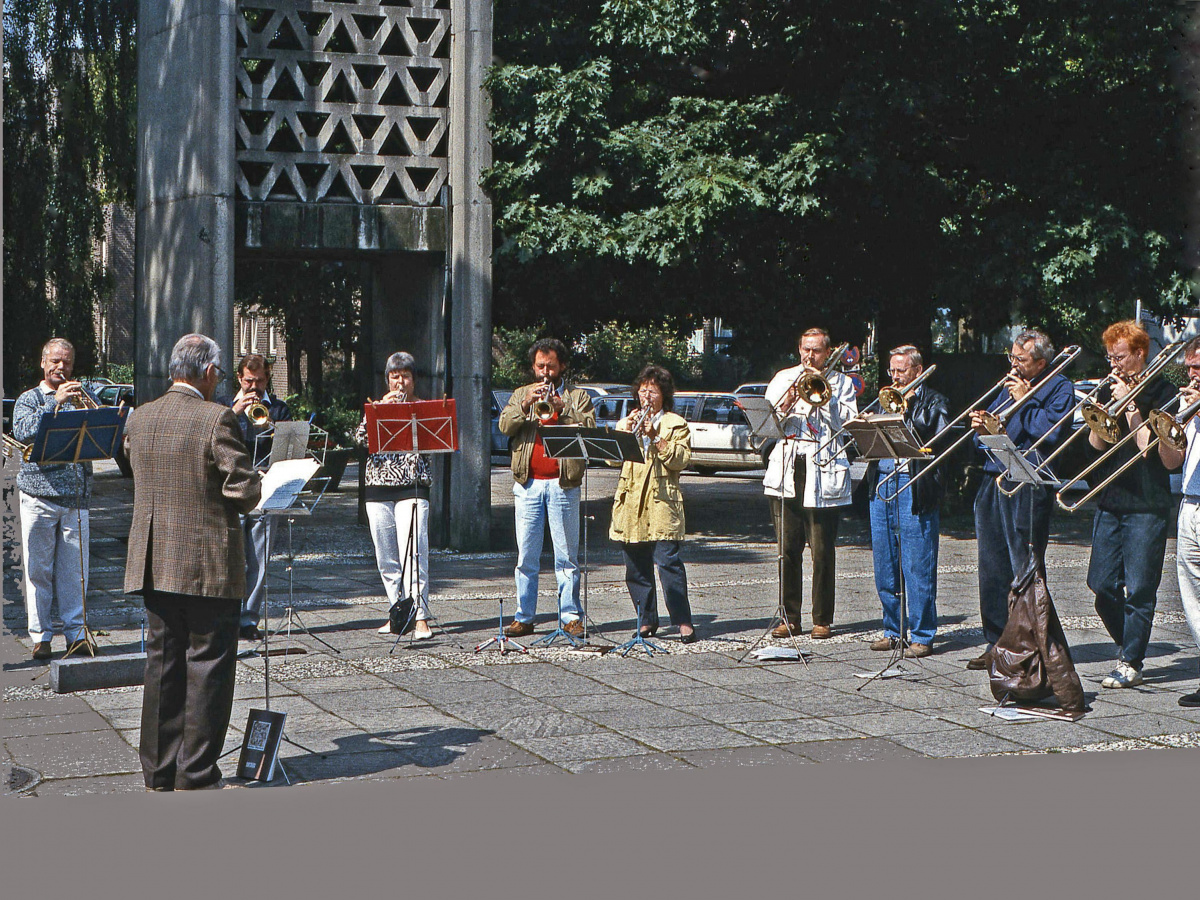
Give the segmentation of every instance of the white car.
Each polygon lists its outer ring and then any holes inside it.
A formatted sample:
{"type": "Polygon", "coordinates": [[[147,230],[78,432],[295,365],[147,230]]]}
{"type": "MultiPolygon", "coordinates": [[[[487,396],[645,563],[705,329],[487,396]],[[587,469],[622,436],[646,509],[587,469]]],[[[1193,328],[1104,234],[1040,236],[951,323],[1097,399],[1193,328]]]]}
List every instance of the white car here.
{"type": "Polygon", "coordinates": [[[675,397],[675,411],[688,421],[692,444],[692,459],[690,468],[701,474],[710,474],[719,470],[750,470],[763,468],[773,442],[762,443],[752,436],[745,414],[735,395],[723,393],[676,392],[675,397]]]}

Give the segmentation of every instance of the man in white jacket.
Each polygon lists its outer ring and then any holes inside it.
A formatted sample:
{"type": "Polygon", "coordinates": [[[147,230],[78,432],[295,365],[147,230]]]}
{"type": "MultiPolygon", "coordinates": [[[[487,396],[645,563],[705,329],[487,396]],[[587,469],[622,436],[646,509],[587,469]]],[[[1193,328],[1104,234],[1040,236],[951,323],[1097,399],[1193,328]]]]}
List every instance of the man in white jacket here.
{"type": "Polygon", "coordinates": [[[773,448],[764,480],[764,491],[771,499],[772,515],[783,558],[782,591],[786,619],[772,633],[778,639],[801,633],[801,558],[806,543],[810,548],[813,561],[812,612],[812,638],[830,638],[834,612],[835,586],[835,550],[841,507],[851,504],[850,462],[841,444],[828,444],[829,438],[857,413],[856,393],[851,378],[836,370],[827,377],[832,393],[827,403],[814,406],[803,395],[798,382],[804,373],[821,374],[833,353],[828,331],[813,327],[802,334],[799,345],[800,365],[779,371],[769,383],[765,397],[779,411],[785,437],[773,448]]]}

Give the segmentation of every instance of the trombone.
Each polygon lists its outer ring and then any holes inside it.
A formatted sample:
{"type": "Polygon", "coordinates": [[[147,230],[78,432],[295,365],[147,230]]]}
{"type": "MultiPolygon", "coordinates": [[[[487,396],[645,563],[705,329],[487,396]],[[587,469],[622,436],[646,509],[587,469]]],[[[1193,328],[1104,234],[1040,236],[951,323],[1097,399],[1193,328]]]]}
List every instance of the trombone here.
{"type": "Polygon", "coordinates": [[[898,388],[892,385],[881,388],[877,398],[856,416],[847,421],[815,451],[815,458],[819,459],[824,450],[834,444],[847,429],[848,424],[860,421],[877,412],[893,415],[903,415],[907,410],[909,398],[924,381],[936,371],[938,365],[932,364],[910,383],[903,388],[898,388]]]}
{"type": "MultiPolygon", "coordinates": [[[[1080,355],[1082,348],[1078,345],[1070,345],[1061,349],[1041,379],[1020,399],[1010,402],[994,413],[988,412],[984,419],[985,429],[992,434],[998,434],[1003,430],[1008,419],[1023,405],[1080,355]]],[[[1009,378],[1015,374],[1015,368],[1010,370],[927,442],[929,446],[933,445],[973,412],[978,410],[1003,391],[1009,378]]],[[[896,496],[911,487],[945,460],[975,433],[969,428],[962,435],[912,477],[905,486],[897,491],[896,496]]],[[[898,467],[878,482],[877,490],[905,469],[898,467]]]]}
{"type": "Polygon", "coordinates": [[[813,407],[821,407],[827,404],[833,395],[829,379],[836,368],[842,365],[846,352],[850,346],[848,342],[843,342],[834,349],[822,370],[817,373],[802,370],[774,406],[777,415],[782,416],[788,414],[796,401],[785,407],[784,403],[793,390],[797,390],[800,395],[798,399],[803,400],[813,407]]]}
{"type": "MultiPolygon", "coordinates": [[[[1143,371],[1136,376],[1133,389],[1125,396],[1118,400],[1114,399],[1102,406],[1096,402],[1102,389],[1115,383],[1120,377],[1115,371],[1110,371],[1090,393],[1079,401],[1044,434],[1024,452],[1026,456],[1040,446],[1066,422],[1074,417],[1076,412],[1081,411],[1087,427],[1075,430],[1048,456],[1034,467],[1040,475],[1051,475],[1050,464],[1064,452],[1081,435],[1092,433],[1107,444],[1116,444],[1120,437],[1117,419],[1121,408],[1133,400],[1182,350],[1185,341],[1175,341],[1163,348],[1143,371]]],[[[1007,496],[1012,496],[1021,485],[1011,490],[1004,489],[1001,476],[997,476],[997,487],[1007,496]]]]}
{"type": "MultiPolygon", "coordinates": [[[[1157,447],[1159,443],[1164,443],[1173,450],[1181,452],[1187,449],[1185,427],[1200,409],[1200,400],[1173,414],[1161,409],[1152,410],[1147,419],[1134,428],[1069,481],[1062,485],[1056,495],[1057,504],[1067,512],[1075,512],[1157,447]],[[1154,431],[1154,437],[1149,440],[1145,448],[1136,452],[1126,461],[1078,500],[1073,503],[1064,502],[1063,495],[1104,463],[1145,428],[1149,428],[1154,431]]],[[[1167,406],[1182,404],[1183,399],[1182,390],[1167,406]]],[[[1200,389],[1200,381],[1194,379],[1189,385],[1193,390],[1200,389]]]]}

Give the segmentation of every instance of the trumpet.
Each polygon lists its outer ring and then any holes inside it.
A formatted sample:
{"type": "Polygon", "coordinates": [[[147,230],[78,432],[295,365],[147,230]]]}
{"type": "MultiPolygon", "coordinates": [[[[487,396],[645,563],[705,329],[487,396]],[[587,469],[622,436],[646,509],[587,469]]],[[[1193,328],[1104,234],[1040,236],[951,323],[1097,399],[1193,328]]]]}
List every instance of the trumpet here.
{"type": "Polygon", "coordinates": [[[881,388],[877,399],[856,416],[843,425],[815,451],[815,458],[820,460],[823,452],[837,441],[846,430],[850,423],[861,421],[874,413],[879,412],[894,415],[902,415],[907,411],[908,400],[920,385],[924,383],[938,368],[934,363],[922,371],[921,375],[902,388],[887,386],[881,388]]]}
{"type": "Polygon", "coordinates": [[[775,413],[781,416],[787,414],[795,403],[785,406],[786,399],[795,391],[799,392],[799,397],[813,407],[821,407],[827,404],[833,394],[829,379],[832,374],[843,362],[845,354],[850,345],[845,341],[833,350],[826,364],[819,373],[803,371],[799,374],[775,406],[775,413]]]}
{"type": "MultiPolygon", "coordinates": [[[[100,408],[100,404],[93,400],[89,394],[83,389],[82,385],[78,384],[69,391],[68,398],[64,402],[70,402],[74,405],[93,410],[100,408]]],[[[62,403],[55,403],[55,412],[62,406],[62,403]]]]}
{"type": "Polygon", "coordinates": [[[559,394],[552,382],[545,381],[539,389],[541,396],[532,404],[530,419],[546,423],[554,417],[555,410],[550,398],[559,394]]]}
{"type": "MultiPolygon", "coordinates": [[[[1070,480],[1061,486],[1056,495],[1056,501],[1061,508],[1069,512],[1076,511],[1097,495],[1134,465],[1137,461],[1145,457],[1161,443],[1178,452],[1186,451],[1187,442],[1185,430],[1187,425],[1200,409],[1200,400],[1173,414],[1163,409],[1152,410],[1146,419],[1070,480]],[[1095,486],[1090,488],[1080,499],[1072,503],[1064,502],[1063,495],[1099,467],[1131,440],[1135,440],[1140,432],[1148,428],[1154,432],[1154,437],[1149,440],[1145,448],[1135,453],[1126,461],[1095,486]]],[[[1182,404],[1184,398],[1182,391],[1167,406],[1182,404]]],[[[1193,379],[1188,386],[1191,390],[1200,390],[1200,379],[1193,379]]]]}
{"type": "Polygon", "coordinates": [[[246,408],[246,414],[249,421],[256,426],[262,426],[267,424],[271,421],[268,407],[259,400],[246,408]]]}
{"type": "MultiPolygon", "coordinates": [[[[1078,345],[1070,345],[1061,349],[1040,380],[1021,398],[1011,402],[985,417],[984,426],[989,433],[996,434],[1003,430],[1008,419],[1023,405],[1080,355],[1082,348],[1078,345]]],[[[989,403],[1005,388],[1007,381],[1017,373],[1014,367],[928,441],[926,445],[933,445],[973,412],[989,403]]],[[[964,434],[933,459],[904,486],[897,491],[897,495],[910,488],[954,453],[959,447],[973,436],[973,430],[967,429],[964,434]]],[[[898,467],[879,481],[877,490],[904,470],[898,467]]]]}
{"type": "Polygon", "coordinates": [[[3,455],[10,458],[20,459],[22,461],[28,461],[32,448],[32,444],[25,444],[8,435],[6,433],[3,437],[3,455]]]}

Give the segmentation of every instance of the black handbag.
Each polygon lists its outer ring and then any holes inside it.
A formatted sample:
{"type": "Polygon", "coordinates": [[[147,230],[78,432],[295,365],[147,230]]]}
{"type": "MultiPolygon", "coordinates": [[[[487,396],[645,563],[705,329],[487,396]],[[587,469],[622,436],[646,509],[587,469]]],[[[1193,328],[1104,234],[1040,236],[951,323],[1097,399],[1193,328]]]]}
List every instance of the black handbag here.
{"type": "Polygon", "coordinates": [[[415,628],[415,601],[410,598],[403,598],[395,603],[390,609],[389,614],[390,630],[392,634],[402,635],[407,633],[415,628]]]}

